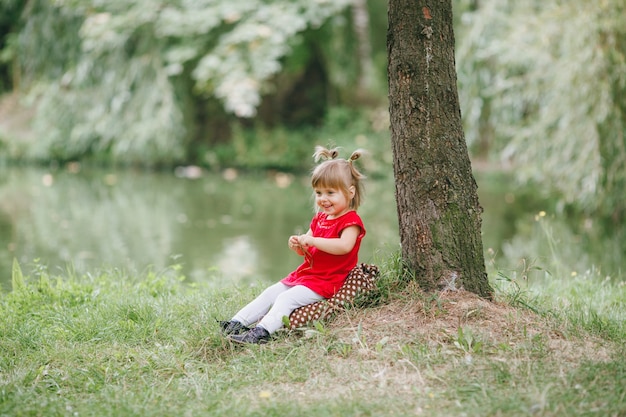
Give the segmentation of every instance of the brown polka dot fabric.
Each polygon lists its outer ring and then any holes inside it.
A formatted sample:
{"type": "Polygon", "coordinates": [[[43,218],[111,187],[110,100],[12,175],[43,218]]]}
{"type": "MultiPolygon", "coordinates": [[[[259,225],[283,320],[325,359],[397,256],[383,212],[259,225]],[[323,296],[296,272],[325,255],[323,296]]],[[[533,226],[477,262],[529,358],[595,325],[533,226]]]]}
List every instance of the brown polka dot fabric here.
{"type": "Polygon", "coordinates": [[[331,298],[307,305],[294,310],[289,317],[289,328],[294,329],[299,327],[303,327],[312,322],[321,320],[330,317],[333,313],[342,309],[353,302],[357,295],[366,293],[372,290],[375,286],[374,282],[379,272],[378,267],[374,265],[361,263],[354,267],[347,276],[346,280],[340,290],[331,298]]]}

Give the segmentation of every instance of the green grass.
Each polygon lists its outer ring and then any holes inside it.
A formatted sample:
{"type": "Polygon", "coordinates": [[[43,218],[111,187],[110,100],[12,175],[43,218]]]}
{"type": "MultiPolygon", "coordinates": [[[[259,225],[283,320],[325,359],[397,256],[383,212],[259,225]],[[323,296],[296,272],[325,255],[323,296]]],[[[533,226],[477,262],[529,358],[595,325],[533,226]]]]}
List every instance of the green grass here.
{"type": "Polygon", "coordinates": [[[228,317],[259,291],[248,288],[216,289],[183,283],[174,268],[160,273],[148,272],[137,278],[115,270],[77,277],[71,270],[61,276],[50,276],[44,268],[38,268],[26,277],[16,264],[13,275],[14,290],[0,295],[0,416],[394,416],[617,416],[626,415],[625,304],[625,285],[608,281],[592,282],[587,286],[563,280],[558,291],[548,288],[541,295],[508,281],[494,279],[498,295],[496,304],[422,293],[392,279],[397,273],[397,258],[381,262],[380,292],[365,299],[366,307],[351,310],[306,332],[281,333],[268,346],[234,346],[220,336],[215,319],[228,317]]]}

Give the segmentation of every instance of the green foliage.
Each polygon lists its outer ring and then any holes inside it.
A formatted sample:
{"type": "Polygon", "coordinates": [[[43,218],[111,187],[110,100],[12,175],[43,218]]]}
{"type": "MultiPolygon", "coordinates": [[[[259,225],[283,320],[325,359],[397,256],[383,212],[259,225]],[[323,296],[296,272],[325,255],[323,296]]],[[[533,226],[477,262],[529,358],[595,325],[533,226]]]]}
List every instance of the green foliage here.
{"type": "Polygon", "coordinates": [[[294,1],[258,1],[238,2],[226,4],[210,0],[183,3],[182,7],[169,6],[161,10],[157,30],[159,35],[175,39],[201,38],[206,45],[201,48],[190,47],[187,43],[172,46],[168,51],[169,65],[179,69],[187,62],[197,60],[197,64],[193,65],[192,75],[198,89],[212,94],[224,101],[226,109],[241,117],[250,117],[256,115],[256,108],[260,103],[261,93],[269,86],[266,82],[282,68],[281,60],[290,53],[298,34],[309,28],[318,28],[330,17],[339,13],[351,3],[347,0],[328,2],[294,1]]]}
{"type": "Polygon", "coordinates": [[[35,0],[24,6],[19,21],[21,25],[15,27],[17,42],[8,46],[13,49],[12,54],[20,69],[20,85],[14,87],[27,86],[38,83],[58,80],[79,61],[81,50],[78,35],[83,19],[81,11],[63,7],[59,7],[46,0],[35,0]]]}
{"type": "Polygon", "coordinates": [[[388,141],[388,130],[387,118],[376,111],[351,109],[346,107],[332,107],[328,111],[321,125],[317,127],[292,129],[282,126],[267,128],[260,124],[252,128],[239,127],[234,130],[232,140],[228,143],[217,146],[205,154],[205,159],[215,165],[234,166],[256,169],[279,169],[297,172],[307,171],[311,165],[312,150],[316,145],[331,146],[339,146],[347,153],[360,148],[365,149],[369,154],[357,163],[364,164],[363,170],[370,176],[386,176],[391,164],[391,154],[388,141]]]}
{"type": "Polygon", "coordinates": [[[612,197],[626,193],[626,141],[623,133],[626,120],[623,103],[623,93],[626,87],[626,29],[624,7],[622,0],[606,0],[590,10],[583,1],[568,2],[546,1],[518,2],[517,1],[482,1],[479,8],[463,13],[457,52],[460,88],[468,142],[476,147],[487,146],[500,153],[501,159],[515,163],[515,172],[521,182],[534,181],[545,186],[546,193],[559,191],[564,202],[604,215],[623,215],[624,203],[612,197]]]}
{"type": "Polygon", "coordinates": [[[273,79],[283,68],[283,60],[298,45],[302,32],[317,29],[351,4],[349,0],[328,2],[292,1],[254,1],[227,3],[213,0],[157,3],[148,0],[107,2],[88,0],[68,0],[53,3],[40,1],[25,10],[25,25],[18,35],[24,40],[18,51],[33,78],[30,85],[43,81],[33,92],[38,102],[37,131],[39,138],[28,157],[43,160],[49,159],[68,160],[94,156],[122,163],[178,162],[185,158],[185,151],[197,123],[194,101],[210,95],[222,101],[226,110],[240,117],[254,117],[262,96],[275,88],[273,79]],[[48,49],[49,39],[55,39],[54,47],[48,49]]]}
{"type": "MultiPolygon", "coordinates": [[[[626,333],[626,312],[618,306],[626,303],[626,283],[618,268],[615,276],[606,275],[600,268],[585,266],[586,257],[581,255],[575,264],[564,259],[577,259],[574,255],[569,254],[570,248],[555,239],[557,234],[551,225],[559,225],[540,213],[535,220],[536,233],[543,239],[531,238],[515,239],[504,252],[511,252],[508,259],[516,259],[511,253],[516,253],[519,260],[518,268],[508,270],[496,265],[495,258],[488,263],[488,271],[493,277],[499,296],[512,305],[526,308],[540,315],[568,323],[570,331],[576,333],[586,332],[610,340],[619,340],[626,333]]],[[[563,234],[568,242],[573,240],[563,234]]]]}
{"type": "MultiPolygon", "coordinates": [[[[31,12],[30,21],[52,13],[72,12],[80,18],[81,25],[70,26],[67,33],[81,49],[80,58],[75,62],[65,57],[62,76],[34,91],[40,96],[38,105],[37,132],[40,139],[29,155],[36,159],[52,159],[68,160],[90,155],[109,156],[113,161],[148,163],[155,161],[171,162],[182,158],[186,134],[178,95],[163,63],[162,46],[152,35],[156,4],[149,2],[128,7],[122,16],[104,12],[96,13],[99,7],[90,7],[89,1],[70,4],[51,5],[46,2],[31,12]]],[[[55,23],[61,25],[62,19],[55,23]]]]}
{"type": "Polygon", "coordinates": [[[483,348],[483,343],[474,333],[471,328],[463,326],[459,326],[457,332],[457,337],[453,345],[459,349],[467,355],[477,353],[481,353],[483,348]]]}
{"type": "Polygon", "coordinates": [[[14,61],[16,49],[17,37],[13,31],[16,24],[19,20],[21,2],[14,0],[5,0],[0,3],[0,93],[9,90],[12,82],[11,66],[14,61]]]}
{"type": "Polygon", "coordinates": [[[415,282],[414,276],[409,273],[402,260],[400,250],[396,249],[389,254],[382,257],[377,257],[372,263],[379,265],[380,271],[378,278],[376,280],[376,286],[375,290],[361,296],[363,304],[370,305],[383,305],[389,302],[392,297],[403,291],[408,283],[415,282]]]}
{"type": "Polygon", "coordinates": [[[41,139],[33,149],[31,157],[43,160],[51,159],[65,160],[80,159],[85,156],[109,157],[113,162],[127,163],[132,162],[150,165],[155,161],[170,163],[183,159],[186,134],[182,114],[174,88],[160,68],[159,60],[148,52],[145,56],[135,57],[117,56],[117,51],[109,59],[114,60],[124,59],[128,66],[125,71],[97,69],[97,65],[88,64],[76,77],[77,89],[65,90],[57,85],[50,85],[42,95],[38,108],[39,114],[37,121],[38,134],[41,139]]]}

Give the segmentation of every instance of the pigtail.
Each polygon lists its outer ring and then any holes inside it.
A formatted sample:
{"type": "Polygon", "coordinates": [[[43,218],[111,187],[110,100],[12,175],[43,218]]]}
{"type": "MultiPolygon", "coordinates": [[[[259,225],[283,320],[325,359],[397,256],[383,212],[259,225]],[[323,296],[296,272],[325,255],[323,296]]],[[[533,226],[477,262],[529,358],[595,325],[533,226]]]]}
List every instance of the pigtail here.
{"type": "Polygon", "coordinates": [[[351,174],[353,178],[353,183],[357,183],[366,177],[357,169],[353,163],[355,161],[365,154],[367,152],[362,149],[357,149],[352,153],[348,159],[346,160],[350,168],[351,174]]]}
{"type": "Polygon", "coordinates": [[[315,162],[317,162],[321,159],[328,160],[337,158],[339,154],[339,148],[328,149],[322,146],[316,146],[315,148],[315,152],[313,155],[315,162]]]}
{"type": "Polygon", "coordinates": [[[358,149],[354,151],[347,160],[350,163],[360,158],[366,152],[362,149],[358,149]]]}

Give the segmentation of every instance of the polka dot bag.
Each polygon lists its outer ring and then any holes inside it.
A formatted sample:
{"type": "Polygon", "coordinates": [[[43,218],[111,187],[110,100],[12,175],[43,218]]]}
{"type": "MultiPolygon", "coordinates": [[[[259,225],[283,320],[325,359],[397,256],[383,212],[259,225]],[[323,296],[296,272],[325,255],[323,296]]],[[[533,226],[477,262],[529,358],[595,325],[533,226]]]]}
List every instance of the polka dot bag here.
{"type": "Polygon", "coordinates": [[[340,290],[331,298],[307,305],[294,310],[289,317],[289,328],[292,329],[303,327],[312,322],[321,320],[329,317],[334,313],[343,309],[352,303],[357,295],[364,294],[374,289],[375,285],[374,282],[379,273],[378,266],[362,263],[354,267],[347,276],[346,280],[340,290]]]}

